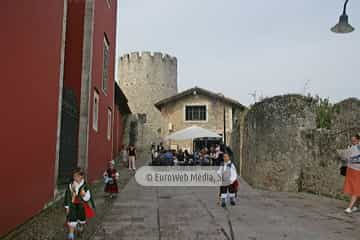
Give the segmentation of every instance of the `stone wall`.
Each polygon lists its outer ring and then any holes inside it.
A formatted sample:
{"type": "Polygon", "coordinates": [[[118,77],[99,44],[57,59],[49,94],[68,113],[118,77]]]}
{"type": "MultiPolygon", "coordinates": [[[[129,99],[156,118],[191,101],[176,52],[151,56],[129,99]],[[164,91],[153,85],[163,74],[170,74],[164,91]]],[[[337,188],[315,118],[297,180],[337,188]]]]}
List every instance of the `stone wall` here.
{"type": "Polygon", "coordinates": [[[341,163],[336,153],[336,149],[347,147],[345,142],[342,146],[336,145],[336,135],[332,130],[316,129],[303,131],[303,139],[304,145],[302,157],[303,157],[302,166],[298,183],[298,190],[308,192],[335,197],[340,197],[341,195],[344,181],[344,177],[339,174],[339,168],[341,163]]]}
{"type": "Polygon", "coordinates": [[[360,125],[360,100],[355,98],[349,98],[334,105],[334,115],[332,118],[332,129],[337,135],[335,140],[337,145],[341,146],[344,142],[348,142],[353,132],[356,132],[360,125]],[[348,129],[353,129],[353,131],[348,131],[348,129]]]}
{"type": "Polygon", "coordinates": [[[146,144],[144,136],[145,130],[144,120],[142,116],[142,115],[135,114],[131,114],[126,116],[123,121],[124,123],[123,144],[127,147],[131,144],[133,144],[139,151],[143,151],[149,149],[150,149],[150,145],[146,144]]]}
{"type": "Polygon", "coordinates": [[[119,78],[120,86],[127,98],[129,106],[132,112],[136,114],[142,114],[144,120],[146,120],[144,125],[142,142],[146,145],[150,146],[151,142],[160,142],[160,131],[163,121],[161,114],[154,106],[155,103],[163,99],[176,94],[177,92],[177,59],[166,54],[158,53],[143,52],[141,53],[135,52],[133,53],[124,55],[120,58],[119,73],[119,78]]]}
{"type": "Polygon", "coordinates": [[[301,190],[334,197],[340,197],[342,194],[344,179],[339,173],[339,168],[340,162],[336,152],[337,149],[343,149],[348,147],[350,143],[349,138],[356,133],[360,133],[360,100],[354,98],[350,98],[334,105],[333,110],[333,115],[331,118],[331,128],[327,130],[321,129],[316,129],[303,132],[303,140],[306,144],[306,150],[303,152],[309,155],[303,163],[303,179],[300,186],[301,190]]]}
{"type": "Polygon", "coordinates": [[[260,188],[282,191],[298,191],[298,182],[301,167],[303,148],[301,141],[301,130],[315,128],[316,118],[312,99],[296,95],[289,95],[275,97],[256,104],[250,109],[245,119],[244,142],[243,160],[242,175],[250,184],[260,188]]]}
{"type": "Polygon", "coordinates": [[[244,127],[245,117],[247,114],[247,109],[243,110],[245,111],[239,111],[236,115],[236,117],[233,124],[233,128],[231,133],[231,137],[230,146],[233,152],[233,157],[232,161],[234,161],[236,166],[237,166],[239,173],[241,174],[240,168],[241,170],[242,168],[242,160],[243,144],[243,140],[242,136],[244,135],[244,127]]]}
{"type": "Polygon", "coordinates": [[[286,95],[267,99],[254,105],[245,118],[244,126],[243,147],[242,158],[243,156],[242,174],[247,181],[255,187],[280,191],[304,191],[336,197],[341,195],[344,178],[339,175],[340,162],[336,153],[337,149],[345,148],[349,143],[349,137],[353,134],[360,131],[360,101],[356,99],[349,99],[334,105],[332,109],[331,122],[331,129],[316,129],[317,103],[314,99],[298,95],[286,95]]]}

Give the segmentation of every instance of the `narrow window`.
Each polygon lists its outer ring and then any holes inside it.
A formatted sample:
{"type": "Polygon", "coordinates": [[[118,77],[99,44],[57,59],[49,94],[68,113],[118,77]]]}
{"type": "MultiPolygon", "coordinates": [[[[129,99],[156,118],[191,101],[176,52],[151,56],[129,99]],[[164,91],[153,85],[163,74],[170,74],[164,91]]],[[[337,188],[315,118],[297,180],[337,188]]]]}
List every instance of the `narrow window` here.
{"type": "Polygon", "coordinates": [[[107,113],[107,138],[110,142],[111,139],[112,133],[112,112],[111,108],[108,108],[107,113]]]}
{"type": "Polygon", "coordinates": [[[96,89],[94,92],[93,105],[93,123],[92,125],[94,130],[97,131],[98,131],[98,127],[99,113],[99,94],[96,89]]]}
{"type": "Polygon", "coordinates": [[[102,79],[102,88],[105,93],[107,93],[108,88],[109,76],[109,67],[110,51],[109,42],[107,37],[105,33],[104,35],[103,52],[103,60],[102,79]]]}

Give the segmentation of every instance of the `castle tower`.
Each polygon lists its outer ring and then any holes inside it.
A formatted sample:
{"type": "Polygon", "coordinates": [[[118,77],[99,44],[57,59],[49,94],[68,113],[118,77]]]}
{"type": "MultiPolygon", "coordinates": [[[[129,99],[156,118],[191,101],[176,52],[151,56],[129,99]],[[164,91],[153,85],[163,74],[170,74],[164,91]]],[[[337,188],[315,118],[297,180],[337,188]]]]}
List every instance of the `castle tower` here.
{"type": "Polygon", "coordinates": [[[163,99],[176,94],[177,92],[177,59],[166,54],[145,52],[135,52],[130,54],[126,54],[120,57],[119,70],[119,76],[120,86],[128,100],[131,111],[135,114],[141,114],[146,121],[144,125],[143,130],[138,137],[138,144],[144,147],[149,146],[151,142],[160,142],[161,130],[163,119],[160,112],[155,108],[154,104],[163,99]]]}

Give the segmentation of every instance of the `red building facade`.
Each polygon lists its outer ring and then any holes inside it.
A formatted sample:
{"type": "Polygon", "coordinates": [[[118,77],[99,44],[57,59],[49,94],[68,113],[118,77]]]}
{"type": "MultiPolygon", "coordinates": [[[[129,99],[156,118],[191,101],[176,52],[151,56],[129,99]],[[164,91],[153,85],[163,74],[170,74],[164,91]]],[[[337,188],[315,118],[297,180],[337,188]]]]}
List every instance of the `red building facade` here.
{"type": "MultiPolygon", "coordinates": [[[[112,132],[114,113],[114,78],[115,66],[116,20],[116,7],[117,1],[113,0],[105,0],[101,1],[95,0],[93,4],[93,16],[92,57],[91,74],[90,105],[91,112],[94,112],[94,95],[99,93],[99,110],[98,129],[94,130],[93,126],[90,127],[88,151],[88,169],[89,179],[92,180],[99,178],[108,164],[107,162],[113,159],[112,151],[113,147],[112,132]],[[106,83],[103,79],[107,78],[106,83]]],[[[90,125],[94,122],[94,114],[90,114],[90,125]]]]}
{"type": "Polygon", "coordinates": [[[0,179],[0,188],[4,194],[11,193],[11,197],[2,197],[0,204],[0,236],[4,235],[37,214],[58,195],[59,184],[65,183],[71,175],[71,169],[75,166],[82,166],[86,171],[89,182],[99,179],[108,162],[113,159],[113,135],[119,135],[114,129],[114,117],[118,118],[114,105],[114,83],[117,0],[34,0],[30,1],[20,0],[6,0],[0,3],[0,24],[3,33],[0,42],[2,57],[0,61],[3,89],[1,105],[2,117],[0,122],[2,137],[0,141],[3,158],[0,179]]]}

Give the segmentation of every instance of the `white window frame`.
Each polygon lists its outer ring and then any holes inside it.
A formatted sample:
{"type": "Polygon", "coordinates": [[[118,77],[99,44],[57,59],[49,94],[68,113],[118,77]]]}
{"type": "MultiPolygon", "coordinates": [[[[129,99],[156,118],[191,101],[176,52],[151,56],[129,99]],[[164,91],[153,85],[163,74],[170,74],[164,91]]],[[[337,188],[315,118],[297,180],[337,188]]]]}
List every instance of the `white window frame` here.
{"type": "Polygon", "coordinates": [[[112,118],[112,110],[109,106],[107,109],[107,140],[109,140],[110,142],[112,135],[112,124],[113,126],[112,121],[113,123],[112,118]]]}
{"type": "Polygon", "coordinates": [[[111,0],[106,0],[108,8],[111,8],[111,0]]]}
{"type": "Polygon", "coordinates": [[[109,83],[110,77],[109,73],[110,63],[110,44],[108,39],[106,33],[104,33],[103,46],[103,53],[102,72],[102,90],[106,96],[109,87],[109,83]],[[105,51],[106,49],[108,53],[107,59],[106,60],[105,51]],[[105,61],[107,61],[107,65],[105,65],[105,61]]]}
{"type": "Polygon", "coordinates": [[[185,104],[183,110],[183,119],[185,123],[207,123],[209,118],[209,109],[208,104],[202,103],[193,103],[189,104],[185,104]],[[206,120],[186,120],[186,107],[190,107],[193,106],[205,106],[206,110],[206,120]]]}
{"type": "Polygon", "coordinates": [[[94,131],[98,132],[99,122],[99,108],[100,104],[99,103],[100,97],[98,92],[95,88],[94,92],[93,103],[93,117],[92,126],[94,131]]]}

